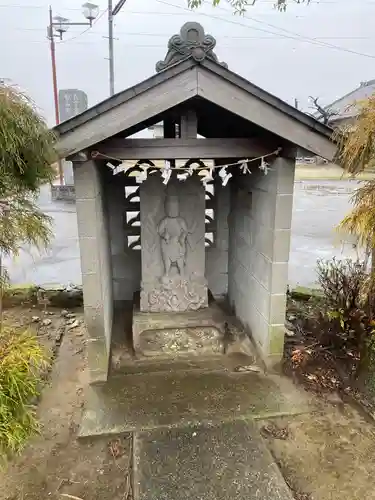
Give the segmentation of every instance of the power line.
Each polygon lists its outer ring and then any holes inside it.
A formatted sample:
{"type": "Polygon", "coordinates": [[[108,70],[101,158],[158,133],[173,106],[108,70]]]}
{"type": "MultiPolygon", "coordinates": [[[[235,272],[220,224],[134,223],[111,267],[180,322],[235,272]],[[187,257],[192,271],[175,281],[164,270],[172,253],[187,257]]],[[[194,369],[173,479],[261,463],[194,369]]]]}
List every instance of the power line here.
{"type": "MultiPolygon", "coordinates": [[[[309,4],[321,5],[319,6],[328,5],[348,5],[348,6],[353,4],[353,0],[311,0],[309,4]]],[[[4,4],[0,4],[0,8],[5,8],[38,9],[45,10],[47,6],[43,5],[32,4],[26,5],[17,5],[6,3],[4,4]]],[[[261,4],[265,4],[265,3],[273,5],[275,4],[275,0],[256,0],[261,4]]],[[[375,5],[375,0],[361,0],[361,5],[365,4],[368,5],[375,5]]],[[[81,11],[82,8],[64,7],[64,11],[81,11]]],[[[251,6],[247,7],[250,11],[251,6]]],[[[211,5],[213,3],[209,2],[211,5]]],[[[303,6],[300,7],[303,8],[303,6]]]]}
{"type": "MultiPolygon", "coordinates": [[[[245,19],[248,19],[263,25],[271,27],[287,34],[279,33],[261,28],[257,28],[241,22],[235,21],[210,14],[199,12],[199,15],[235,25],[244,27],[248,29],[272,35],[272,37],[224,37],[222,38],[243,39],[267,39],[271,40],[284,39],[289,39],[300,42],[302,41],[314,45],[341,51],[368,58],[375,59],[375,55],[364,53],[351,49],[325,42],[324,39],[339,39],[334,37],[329,38],[321,37],[311,38],[300,34],[249,16],[245,15],[245,19]]],[[[183,15],[195,13],[188,8],[162,0],[155,0],[159,3],[167,5],[184,11],[183,15]]],[[[58,43],[60,44],[69,42],[75,40],[90,30],[88,29],[75,36],[58,43]]],[[[368,39],[367,40],[373,39],[370,37],[341,37],[340,39],[351,40],[357,39],[360,40],[368,39]]],[[[217,5],[216,9],[221,10],[227,13],[232,13],[229,9],[223,8],[217,5]]],[[[163,36],[163,35],[147,33],[144,34],[138,33],[143,36],[163,36]]],[[[103,10],[97,20],[97,21],[105,14],[106,10],[103,10]]],[[[175,15],[178,13],[163,13],[170,15],[175,15]]],[[[39,43],[39,41],[30,41],[30,43],[39,43]]],[[[203,3],[210,4],[210,2],[203,0],[203,3]]],[[[124,34],[128,35],[130,33],[116,33],[119,34],[124,34]]],[[[146,45],[131,45],[134,46],[148,46],[146,45]]],[[[32,28],[26,29],[28,31],[34,30],[32,28]]],[[[130,35],[134,36],[139,35],[135,33],[130,35]]],[[[160,11],[154,13],[160,15],[160,11]]],[[[147,12],[148,16],[153,13],[147,12]]],[[[38,8],[40,6],[30,6],[38,8]]],[[[90,32],[92,35],[97,33],[90,32]]],[[[69,9],[72,10],[80,10],[78,9],[69,9]]],[[[23,30],[20,27],[19,31],[23,30]]]]}
{"type": "MultiPolygon", "coordinates": [[[[277,40],[285,38],[285,36],[281,34],[276,34],[272,36],[232,36],[224,35],[219,38],[235,40],[277,40]]],[[[321,36],[312,38],[312,40],[375,40],[375,36],[321,36]]],[[[169,39],[170,37],[170,33],[131,32],[122,32],[116,31],[116,35],[134,36],[138,36],[157,37],[169,39]]],[[[44,32],[45,30],[41,28],[12,28],[11,27],[12,31],[29,32],[44,32]]],[[[106,36],[106,33],[100,33],[88,30],[85,30],[83,33],[87,31],[92,36],[106,36]]],[[[301,41],[305,41],[302,39],[306,37],[302,37],[301,41]]]]}
{"type": "MultiPolygon", "coordinates": [[[[122,43],[119,40],[118,44],[124,47],[135,48],[162,48],[167,49],[166,44],[148,44],[126,43],[122,43]]],[[[220,45],[221,48],[241,50],[249,50],[249,46],[227,45],[220,45]]],[[[28,40],[27,43],[34,44],[45,44],[48,40],[28,40]]],[[[86,46],[92,45],[91,42],[83,42],[77,41],[79,42],[74,42],[74,45],[88,45],[86,46]]],[[[72,37],[69,41],[74,39],[72,37]]],[[[60,41],[59,45],[62,43],[60,41]]]]}
{"type": "MultiPolygon", "coordinates": [[[[324,0],[326,1],[318,0],[312,0],[310,3],[312,6],[313,4],[322,6],[327,5],[336,5],[340,4],[340,6],[346,5],[347,6],[353,6],[352,0],[342,1],[344,0],[324,0]]],[[[46,5],[38,5],[34,4],[24,5],[4,4],[0,4],[0,8],[4,8],[15,9],[13,8],[25,9],[46,10],[46,5]]],[[[148,11],[144,11],[126,10],[121,13],[130,13],[143,14],[147,15],[151,13],[148,11]]],[[[375,6],[375,0],[361,0],[361,5],[371,5],[375,6]]],[[[275,5],[275,0],[257,0],[261,5],[266,3],[271,5],[275,5]]],[[[63,7],[64,11],[82,11],[82,8],[63,7]]],[[[154,14],[162,15],[167,13],[154,12],[154,14]]],[[[249,5],[247,13],[252,8],[249,5]]],[[[229,9],[224,9],[232,13],[233,11],[229,9]]],[[[207,2],[211,5],[213,3],[207,2]]],[[[218,6],[214,7],[218,9],[218,6]]]]}
{"type": "MultiPolygon", "coordinates": [[[[323,45],[332,49],[338,50],[350,53],[371,59],[375,59],[375,55],[360,52],[349,49],[331,44],[329,44],[305,37],[299,35],[295,36],[289,35],[284,35],[285,39],[299,40],[304,39],[308,43],[315,45],[323,45]]],[[[281,33],[276,33],[272,31],[247,25],[247,24],[234,21],[217,16],[209,14],[201,13],[201,15],[206,17],[216,19],[228,23],[247,28],[253,30],[267,33],[279,36],[282,36],[281,33]]],[[[188,10],[187,8],[167,2],[163,0],[155,0],[156,2],[177,8],[177,9],[188,10]]],[[[215,7],[223,10],[228,11],[227,9],[223,9],[219,7],[215,7]]],[[[281,28],[279,29],[282,31],[288,31],[281,28]]]]}
{"type": "MultiPolygon", "coordinates": [[[[143,44],[122,42],[117,40],[117,44],[123,47],[134,48],[162,48],[167,49],[166,44],[143,44]]],[[[226,49],[237,50],[245,50],[250,51],[251,47],[243,45],[226,45],[220,44],[220,48],[226,49]]],[[[76,41],[72,38],[73,39],[68,39],[73,41],[72,45],[81,45],[92,46],[92,42],[86,41],[76,41]]],[[[34,44],[45,44],[48,40],[28,40],[27,43],[34,44]]],[[[60,42],[58,45],[62,44],[60,42]]]]}
{"type": "MultiPolygon", "coordinates": [[[[366,57],[375,58],[375,56],[373,55],[362,53],[354,50],[328,43],[324,42],[320,42],[318,38],[313,38],[302,35],[301,34],[278,26],[252,17],[245,14],[244,17],[254,22],[267,26],[297,37],[303,39],[312,43],[318,42],[319,44],[323,44],[330,48],[343,51],[357,55],[360,55],[366,57]]],[[[229,13],[230,11],[227,9],[217,6],[218,9],[229,13]]],[[[202,0],[204,4],[210,3],[206,0],[202,0]]]]}

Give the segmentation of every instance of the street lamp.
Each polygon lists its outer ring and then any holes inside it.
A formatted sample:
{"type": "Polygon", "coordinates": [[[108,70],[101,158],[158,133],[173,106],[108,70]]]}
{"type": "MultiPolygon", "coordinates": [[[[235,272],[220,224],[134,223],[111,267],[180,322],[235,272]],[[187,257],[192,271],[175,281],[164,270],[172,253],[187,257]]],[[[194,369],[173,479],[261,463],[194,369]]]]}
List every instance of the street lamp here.
{"type": "Polygon", "coordinates": [[[53,21],[52,26],[58,34],[60,41],[63,37],[63,35],[68,29],[69,24],[69,20],[70,19],[59,16],[55,16],[54,18],[53,16],[53,21]]]}
{"type": "MultiPolygon", "coordinates": [[[[82,12],[84,16],[89,22],[70,22],[67,18],[60,16],[53,17],[52,8],[50,5],[49,10],[49,24],[47,28],[47,37],[50,41],[50,48],[52,68],[53,89],[56,125],[60,123],[59,113],[58,92],[55,48],[55,38],[63,39],[63,35],[67,30],[69,26],[87,26],[92,27],[94,21],[97,17],[99,13],[99,7],[95,4],[87,2],[82,5],[82,12]]],[[[59,170],[60,184],[63,184],[63,173],[61,161],[59,161],[59,170]]]]}
{"type": "Polygon", "coordinates": [[[82,5],[84,18],[85,17],[89,22],[91,27],[94,19],[96,19],[99,13],[99,7],[95,4],[88,2],[87,2],[82,5]]]}

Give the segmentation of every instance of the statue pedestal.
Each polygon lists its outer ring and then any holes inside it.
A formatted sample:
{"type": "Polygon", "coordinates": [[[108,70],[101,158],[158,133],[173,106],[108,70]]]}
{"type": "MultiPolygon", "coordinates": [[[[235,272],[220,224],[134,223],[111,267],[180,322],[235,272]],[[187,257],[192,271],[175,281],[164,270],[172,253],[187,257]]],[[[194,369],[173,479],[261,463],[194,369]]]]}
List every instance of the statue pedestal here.
{"type": "Polygon", "coordinates": [[[133,312],[133,345],[136,355],[146,357],[174,357],[188,357],[221,355],[224,353],[225,325],[226,318],[222,310],[214,303],[208,307],[195,311],[180,312],[171,314],[167,312],[141,312],[136,300],[133,312]]]}
{"type": "Polygon", "coordinates": [[[194,311],[208,307],[208,297],[207,280],[202,277],[186,279],[178,277],[166,278],[152,282],[142,282],[141,287],[141,298],[140,307],[141,311],[150,312],[177,312],[194,311]]]}

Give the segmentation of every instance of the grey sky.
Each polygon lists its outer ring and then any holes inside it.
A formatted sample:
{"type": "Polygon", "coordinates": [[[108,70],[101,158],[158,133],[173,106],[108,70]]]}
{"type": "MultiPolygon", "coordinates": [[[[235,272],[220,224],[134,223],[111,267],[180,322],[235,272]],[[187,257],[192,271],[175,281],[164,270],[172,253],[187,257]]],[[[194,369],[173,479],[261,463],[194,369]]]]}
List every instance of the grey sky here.
{"type": "MultiPolygon", "coordinates": [[[[219,8],[212,8],[208,1],[201,10],[191,13],[186,8],[186,0],[128,0],[125,6],[115,19],[115,84],[117,92],[144,79],[154,73],[155,63],[165,55],[168,39],[188,20],[199,21],[217,40],[216,54],[234,71],[272,93],[291,103],[298,97],[302,107],[307,108],[309,95],[320,96],[323,103],[328,103],[356,87],[360,81],[375,78],[375,37],[373,27],[375,12],[375,0],[330,0],[314,1],[308,6],[291,5],[286,14],[273,10],[273,0],[258,0],[254,7],[249,8],[245,17],[234,16],[224,0],[219,8]],[[371,56],[366,57],[321,45],[329,44],[371,56]],[[308,39],[319,39],[312,42],[308,39]]],[[[0,0],[0,77],[8,78],[30,94],[49,121],[53,125],[53,106],[49,44],[46,38],[49,2],[45,0],[0,0]]],[[[59,88],[80,88],[88,93],[90,107],[108,96],[108,83],[107,38],[107,18],[105,12],[91,30],[81,34],[84,28],[71,26],[62,43],[57,44],[57,67],[59,88]]],[[[61,15],[73,21],[83,21],[79,0],[55,0],[52,4],[54,15],[61,15]]],[[[106,0],[97,0],[102,13],[106,7],[106,0]]]]}

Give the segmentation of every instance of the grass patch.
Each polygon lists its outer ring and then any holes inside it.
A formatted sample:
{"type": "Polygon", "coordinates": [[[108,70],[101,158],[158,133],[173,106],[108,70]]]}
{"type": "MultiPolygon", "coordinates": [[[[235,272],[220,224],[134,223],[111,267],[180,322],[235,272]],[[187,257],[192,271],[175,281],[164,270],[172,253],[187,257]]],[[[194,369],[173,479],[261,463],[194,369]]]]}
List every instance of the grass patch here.
{"type": "MultiPolygon", "coordinates": [[[[296,164],[295,179],[298,180],[332,180],[330,181],[339,180],[353,180],[353,175],[347,173],[339,166],[332,164],[325,165],[303,164],[296,164]]],[[[354,181],[363,181],[375,179],[375,175],[373,171],[364,171],[354,177],[354,181]]]]}
{"type": "Polygon", "coordinates": [[[48,367],[49,357],[45,350],[39,343],[36,336],[26,329],[22,330],[4,326],[0,335],[0,457],[4,459],[22,450],[28,438],[39,430],[33,403],[40,393],[42,372],[48,367]]]}

